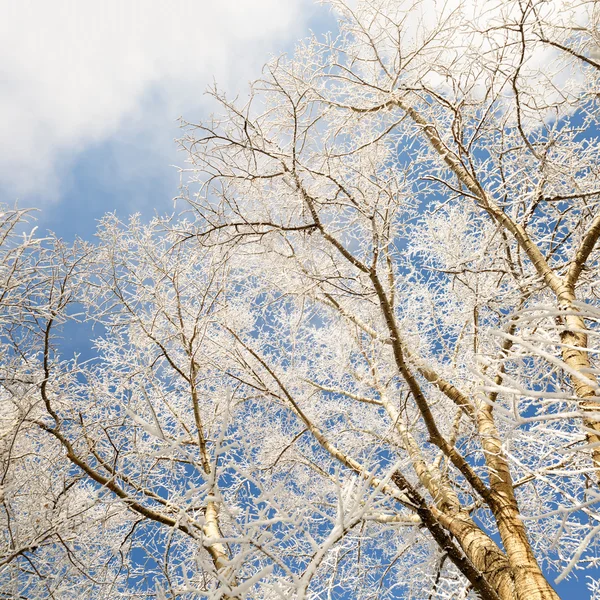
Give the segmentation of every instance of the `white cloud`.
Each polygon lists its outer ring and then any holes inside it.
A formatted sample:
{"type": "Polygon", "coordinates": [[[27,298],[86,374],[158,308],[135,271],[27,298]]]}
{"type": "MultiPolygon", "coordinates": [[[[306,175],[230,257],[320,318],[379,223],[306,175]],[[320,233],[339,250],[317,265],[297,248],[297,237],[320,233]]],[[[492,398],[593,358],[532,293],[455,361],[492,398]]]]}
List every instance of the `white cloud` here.
{"type": "Polygon", "coordinates": [[[194,0],[21,0],[4,4],[0,24],[0,179],[0,186],[10,195],[56,197],[60,190],[60,174],[76,154],[93,144],[109,139],[126,122],[160,143],[171,137],[172,122],[181,114],[196,118],[203,102],[202,93],[214,78],[226,89],[245,89],[248,80],[256,76],[270,52],[278,52],[306,33],[307,24],[316,9],[309,0],[194,0]],[[148,95],[155,95],[155,101],[149,111],[148,95]],[[159,129],[154,136],[148,135],[155,127],[159,129]]]}

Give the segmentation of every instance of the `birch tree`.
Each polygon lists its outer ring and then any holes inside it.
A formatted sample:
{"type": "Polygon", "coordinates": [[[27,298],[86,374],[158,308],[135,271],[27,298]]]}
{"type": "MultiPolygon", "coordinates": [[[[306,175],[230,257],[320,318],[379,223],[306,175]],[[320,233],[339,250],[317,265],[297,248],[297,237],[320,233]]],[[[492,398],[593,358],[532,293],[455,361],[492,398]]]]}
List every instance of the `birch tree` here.
{"type": "Polygon", "coordinates": [[[71,598],[81,578],[90,597],[221,598],[474,598],[516,600],[557,599],[556,583],[597,565],[599,530],[600,409],[597,377],[599,216],[597,10],[594,3],[561,1],[436,3],[374,0],[351,4],[330,2],[339,19],[339,36],[301,41],[293,56],[273,59],[243,101],[213,90],[220,112],[208,123],[184,123],[184,217],[122,223],[110,214],[102,221],[95,246],[4,235],[3,276],[17,301],[1,301],[4,356],[2,402],[9,406],[3,455],[6,535],[0,584],[6,596],[71,598]],[[84,320],[95,325],[90,358],[64,356],[60,335],[84,320]],[[11,520],[17,511],[23,523],[16,536],[11,520]]]}
{"type": "MultiPolygon", "coordinates": [[[[324,359],[313,349],[273,363],[271,331],[258,341],[235,338],[254,360],[264,387],[288,403],[324,448],[363,478],[373,471],[349,457],[365,448],[363,440],[349,453],[331,446],[341,433],[323,437],[319,424],[338,417],[342,428],[366,428],[323,407],[340,404],[339,395],[372,406],[399,438],[397,445],[410,460],[416,489],[396,470],[391,479],[403,493],[416,493],[431,513],[431,525],[421,519],[439,545],[434,528],[440,525],[454,537],[471,564],[454,563],[479,593],[509,598],[556,598],[544,577],[522,511],[530,493],[551,504],[566,494],[574,514],[595,495],[598,464],[598,393],[592,339],[595,335],[596,242],[600,234],[595,131],[597,67],[588,50],[595,52],[596,13],[592,4],[510,3],[459,6],[379,2],[337,6],[343,15],[340,38],[326,42],[306,41],[291,59],[272,62],[244,106],[218,94],[224,117],[202,125],[189,124],[184,142],[200,192],[189,198],[199,218],[188,236],[206,244],[245,245],[266,258],[274,290],[300,303],[294,332],[287,317],[272,332],[290,331],[284,347],[295,348],[308,312],[354,333],[344,342],[355,356],[347,361],[359,373],[322,373],[324,359]],[[502,541],[498,546],[473,517],[473,505],[485,508],[502,541]],[[302,402],[321,397],[313,417],[302,402]],[[295,361],[308,371],[300,379],[291,366],[295,361]],[[582,491],[574,495],[573,469],[582,491]],[[479,573],[492,590],[479,587],[479,573]]],[[[574,553],[580,557],[589,535],[574,553]]]]}
{"type": "Polygon", "coordinates": [[[115,567],[112,542],[104,529],[111,527],[117,530],[123,527],[124,507],[97,503],[98,491],[82,472],[73,468],[60,443],[45,434],[49,417],[58,418],[57,411],[65,408],[64,400],[53,398],[58,381],[63,387],[76,378],[77,369],[74,360],[66,361],[59,370],[52,367],[56,348],[54,330],[68,317],[67,307],[78,294],[77,270],[85,261],[90,248],[82,243],[70,248],[52,237],[41,239],[35,235],[31,211],[0,206],[0,520],[2,527],[0,554],[0,595],[4,598],[74,598],[79,596],[96,597],[102,589],[110,589],[121,577],[120,569],[115,567]],[[102,536],[106,543],[97,543],[102,536]]]}

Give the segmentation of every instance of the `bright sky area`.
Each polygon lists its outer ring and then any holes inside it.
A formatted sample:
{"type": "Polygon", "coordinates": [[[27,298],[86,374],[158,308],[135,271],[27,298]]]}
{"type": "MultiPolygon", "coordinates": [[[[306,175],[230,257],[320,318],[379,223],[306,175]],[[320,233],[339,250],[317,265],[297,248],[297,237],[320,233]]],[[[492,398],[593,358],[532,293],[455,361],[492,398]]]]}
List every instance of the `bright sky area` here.
{"type": "Polygon", "coordinates": [[[37,220],[41,231],[49,228],[69,240],[76,234],[88,238],[94,233],[96,219],[111,210],[123,217],[138,211],[146,215],[176,211],[172,200],[178,193],[179,175],[174,165],[184,166],[184,155],[177,152],[178,117],[196,122],[210,116],[211,100],[203,93],[215,82],[231,96],[246,94],[249,81],[257,77],[268,57],[293,50],[295,41],[312,31],[318,33],[335,28],[335,21],[327,9],[308,0],[176,0],[168,3],[157,0],[104,0],[97,2],[74,0],[24,0],[4,3],[0,25],[0,139],[0,202],[42,208],[37,220]]]}

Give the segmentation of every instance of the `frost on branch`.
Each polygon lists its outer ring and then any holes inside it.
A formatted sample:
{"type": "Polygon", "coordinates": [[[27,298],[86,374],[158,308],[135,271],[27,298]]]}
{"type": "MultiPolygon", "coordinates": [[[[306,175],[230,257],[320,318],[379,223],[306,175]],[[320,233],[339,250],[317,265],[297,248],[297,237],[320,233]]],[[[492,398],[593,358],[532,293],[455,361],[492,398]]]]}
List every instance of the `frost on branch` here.
{"type": "Polygon", "coordinates": [[[72,597],[81,588],[91,597],[222,598],[479,598],[509,600],[556,599],[564,579],[589,573],[597,565],[599,532],[600,402],[598,390],[599,194],[597,11],[593,2],[413,2],[331,2],[340,19],[340,36],[304,40],[293,57],[271,60],[244,103],[213,91],[221,110],[208,123],[185,123],[181,144],[187,155],[184,217],[122,223],[110,214],[102,220],[95,246],[18,236],[9,223],[22,216],[10,211],[2,241],[2,277],[11,283],[2,299],[2,443],[5,534],[1,586],[35,597],[72,597]],[[83,321],[95,326],[86,356],[69,356],[60,336],[83,321]]]}

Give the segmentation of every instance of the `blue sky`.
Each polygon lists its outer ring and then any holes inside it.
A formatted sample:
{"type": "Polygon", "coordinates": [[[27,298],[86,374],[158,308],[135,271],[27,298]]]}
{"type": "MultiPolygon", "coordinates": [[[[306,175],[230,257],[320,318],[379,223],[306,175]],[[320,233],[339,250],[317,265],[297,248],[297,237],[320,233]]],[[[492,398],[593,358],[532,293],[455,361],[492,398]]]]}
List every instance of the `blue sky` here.
{"type": "MultiPolygon", "coordinates": [[[[319,34],[336,26],[328,10],[307,0],[174,0],[168,3],[155,0],[104,0],[95,3],[73,0],[23,0],[5,3],[0,28],[0,97],[2,146],[0,150],[0,202],[41,209],[36,218],[41,231],[50,230],[70,241],[77,235],[91,240],[99,217],[114,210],[122,218],[135,211],[146,216],[178,210],[172,202],[178,191],[179,175],[174,165],[183,166],[185,156],[177,152],[178,116],[194,122],[208,117],[212,106],[203,91],[215,81],[231,96],[244,93],[248,82],[259,75],[261,67],[270,55],[292,50],[295,41],[313,31],[319,34]]],[[[558,588],[563,598],[587,598],[582,576],[579,583],[566,581],[558,588]]]]}

